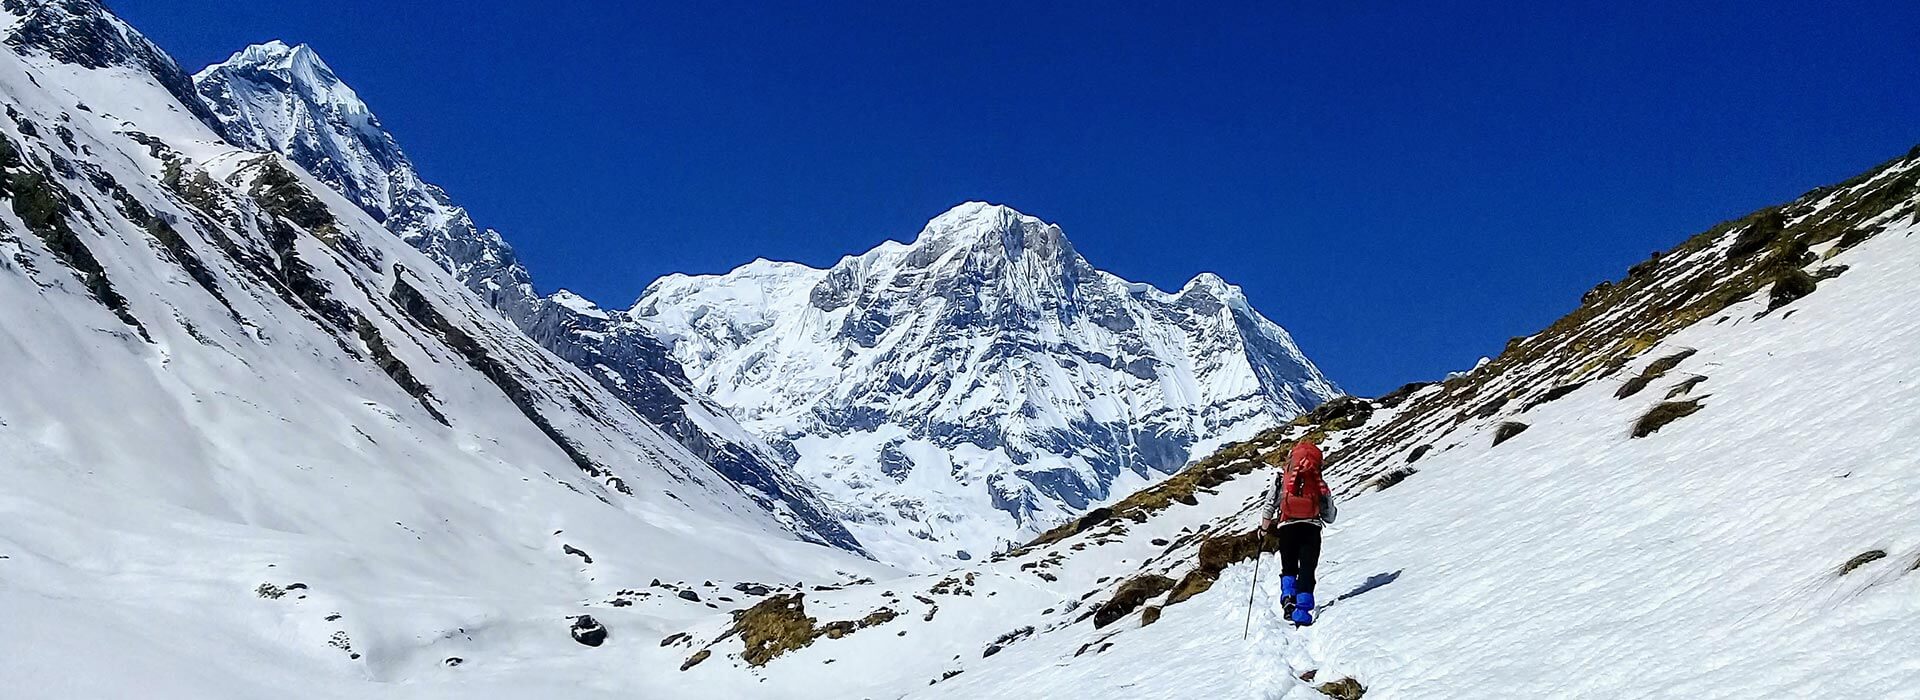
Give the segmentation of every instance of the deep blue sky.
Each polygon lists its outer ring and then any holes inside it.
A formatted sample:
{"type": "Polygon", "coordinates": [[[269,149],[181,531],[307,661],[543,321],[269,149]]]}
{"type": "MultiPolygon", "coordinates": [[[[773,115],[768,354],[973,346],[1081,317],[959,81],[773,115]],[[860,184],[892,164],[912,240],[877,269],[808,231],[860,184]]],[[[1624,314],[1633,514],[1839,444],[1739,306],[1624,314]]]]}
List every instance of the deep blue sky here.
{"type": "Polygon", "coordinates": [[[562,286],[622,308],[661,273],[724,271],[758,256],[824,265],[889,238],[909,240],[927,219],[965,199],[1000,201],[1059,224],[1096,266],[1169,289],[1206,270],[1244,286],[1257,308],[1292,330],[1308,353],[1350,391],[1373,394],[1461,367],[1569,311],[1586,288],[1716,222],[1850,176],[1920,142],[1920,2],[1854,3],[1848,11],[1808,8],[1813,3],[1469,3],[1264,2],[1238,7],[1059,2],[942,8],[930,3],[546,3],[458,0],[110,0],[113,7],[193,69],[266,38],[310,43],[372,106],[429,178],[514,243],[544,289],[562,286]]]}

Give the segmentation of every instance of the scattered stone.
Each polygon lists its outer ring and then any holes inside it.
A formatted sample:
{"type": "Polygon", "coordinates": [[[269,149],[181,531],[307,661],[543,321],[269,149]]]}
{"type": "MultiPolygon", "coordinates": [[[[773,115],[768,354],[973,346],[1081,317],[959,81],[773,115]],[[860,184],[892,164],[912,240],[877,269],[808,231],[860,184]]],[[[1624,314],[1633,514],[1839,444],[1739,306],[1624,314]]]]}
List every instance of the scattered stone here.
{"type": "Polygon", "coordinates": [[[1669,401],[1688,394],[1701,383],[1705,382],[1709,378],[1703,375],[1696,375],[1674,386],[1664,398],[1669,401]]]}
{"type": "Polygon", "coordinates": [[[1156,623],[1160,617],[1162,610],[1162,606],[1148,606],[1142,610],[1141,625],[1143,627],[1156,623]]]}
{"type": "Polygon", "coordinates": [[[1653,381],[1657,380],[1675,368],[1682,362],[1697,353],[1692,348],[1657,360],[1650,364],[1637,376],[1626,381],[1616,392],[1616,399],[1624,399],[1635,395],[1653,381]]]}
{"type": "Polygon", "coordinates": [[[262,582],[256,589],[256,594],[261,598],[266,599],[277,600],[283,598],[286,594],[286,590],[278,586],[268,583],[262,582]]]}
{"type": "Polygon", "coordinates": [[[1100,605],[1093,616],[1095,629],[1102,628],[1126,616],[1150,599],[1165,593],[1175,587],[1176,581],[1170,578],[1155,574],[1147,574],[1128,580],[1117,588],[1112,598],[1100,605]]]}
{"type": "Polygon", "coordinates": [[[1374,479],[1372,486],[1375,491],[1383,491],[1399,484],[1419,471],[1411,467],[1401,467],[1383,473],[1374,479]]]}
{"type": "Polygon", "coordinates": [[[1884,558],[1888,555],[1885,551],[1876,549],[1865,552],[1854,557],[1844,563],[1838,574],[1844,576],[1865,565],[1884,558]]]}
{"type": "Polygon", "coordinates": [[[706,660],[712,655],[710,649],[701,649],[684,661],[679,670],[684,672],[706,660]]]}
{"type": "Polygon", "coordinates": [[[1798,267],[1785,269],[1776,276],[1770,295],[1768,311],[1776,310],[1815,292],[1818,284],[1814,277],[1798,267]]]}
{"type": "Polygon", "coordinates": [[[593,558],[585,552],[568,544],[563,544],[563,553],[569,555],[577,556],[582,559],[585,564],[593,564],[593,558]]]}
{"type": "Polygon", "coordinates": [[[339,630],[332,633],[328,640],[328,645],[347,653],[350,659],[358,659],[360,655],[354,652],[349,635],[343,630],[339,630]]]}
{"type": "Polygon", "coordinates": [[[1322,684],[1317,689],[1322,693],[1337,700],[1361,700],[1367,689],[1354,678],[1348,677],[1322,684]]]}
{"type": "Polygon", "coordinates": [[[683,589],[676,594],[678,598],[693,602],[700,602],[700,598],[696,592],[690,589],[683,589]]]}
{"type": "Polygon", "coordinates": [[[462,657],[452,656],[443,660],[443,664],[448,667],[456,667],[464,663],[464,659],[462,657]]]}
{"type": "Polygon", "coordinates": [[[1493,441],[1493,445],[1496,446],[1518,435],[1527,430],[1530,426],[1523,423],[1509,421],[1499,424],[1494,431],[1493,441]]]}
{"type": "Polygon", "coordinates": [[[581,615],[575,618],[571,626],[571,634],[574,640],[589,647],[598,647],[606,640],[608,633],[605,627],[589,615],[581,615]]]}
{"type": "Polygon", "coordinates": [[[690,640],[690,635],[685,632],[679,632],[662,639],[659,646],[666,647],[680,641],[690,640]]]}
{"type": "Polygon", "coordinates": [[[1697,412],[1703,408],[1698,400],[1682,402],[1664,402],[1652,408],[1637,421],[1632,433],[1633,438],[1644,438],[1660,430],[1669,423],[1697,412]]]}
{"type": "Polygon", "coordinates": [[[1526,404],[1522,409],[1523,413],[1539,406],[1562,398],[1583,387],[1585,382],[1570,383],[1554,387],[1526,404]]]}

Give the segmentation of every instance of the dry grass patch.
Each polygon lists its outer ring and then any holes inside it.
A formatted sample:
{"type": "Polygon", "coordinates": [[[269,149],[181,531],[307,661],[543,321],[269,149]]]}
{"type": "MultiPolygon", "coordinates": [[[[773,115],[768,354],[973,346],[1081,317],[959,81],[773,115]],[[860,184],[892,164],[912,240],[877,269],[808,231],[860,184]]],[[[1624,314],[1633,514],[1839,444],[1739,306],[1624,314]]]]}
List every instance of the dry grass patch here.
{"type": "Polygon", "coordinates": [[[1681,402],[1664,402],[1651,409],[1636,422],[1632,434],[1633,438],[1644,438],[1658,431],[1675,420],[1691,415],[1705,407],[1698,400],[1681,402]]]}

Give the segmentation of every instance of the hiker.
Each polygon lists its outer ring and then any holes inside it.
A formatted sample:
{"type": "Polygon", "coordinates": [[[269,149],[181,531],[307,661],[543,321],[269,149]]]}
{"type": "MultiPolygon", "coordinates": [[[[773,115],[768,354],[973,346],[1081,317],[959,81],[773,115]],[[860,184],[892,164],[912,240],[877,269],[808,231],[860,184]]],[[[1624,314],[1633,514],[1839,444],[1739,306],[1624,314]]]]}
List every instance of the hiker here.
{"type": "Polygon", "coordinates": [[[1310,441],[1302,440],[1293,447],[1285,467],[1275,479],[1267,494],[1261,527],[1277,541],[1282,568],[1282,605],[1286,617],[1296,625],[1307,626],[1313,624],[1315,573],[1321,549],[1322,525],[1333,522],[1337,514],[1330,491],[1321,474],[1323,452],[1310,441]]]}

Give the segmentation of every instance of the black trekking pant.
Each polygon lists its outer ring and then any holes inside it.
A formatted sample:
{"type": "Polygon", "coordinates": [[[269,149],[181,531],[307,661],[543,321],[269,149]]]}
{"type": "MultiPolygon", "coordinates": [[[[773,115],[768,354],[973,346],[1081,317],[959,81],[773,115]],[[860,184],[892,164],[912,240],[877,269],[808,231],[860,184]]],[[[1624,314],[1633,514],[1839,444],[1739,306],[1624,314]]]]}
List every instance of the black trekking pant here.
{"type": "Polygon", "coordinates": [[[1296,576],[1296,591],[1300,593],[1313,593],[1316,581],[1315,574],[1321,549],[1322,527],[1316,522],[1296,522],[1277,526],[1274,533],[1278,546],[1278,555],[1281,563],[1283,576],[1296,576]]]}

